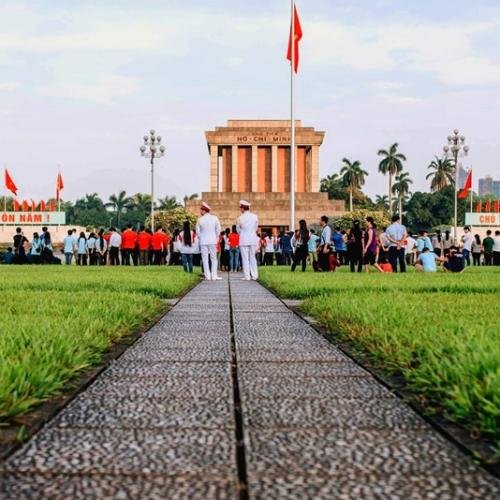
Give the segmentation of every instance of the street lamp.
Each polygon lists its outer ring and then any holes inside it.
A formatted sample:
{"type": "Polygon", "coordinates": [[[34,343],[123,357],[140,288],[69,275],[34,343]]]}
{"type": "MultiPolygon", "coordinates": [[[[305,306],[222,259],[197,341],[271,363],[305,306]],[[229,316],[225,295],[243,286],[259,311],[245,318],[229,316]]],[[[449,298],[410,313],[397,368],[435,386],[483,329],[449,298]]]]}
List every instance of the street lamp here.
{"type": "Polygon", "coordinates": [[[457,235],[457,215],[458,201],[457,197],[458,183],[458,158],[467,156],[470,148],[465,143],[465,136],[461,135],[458,129],[455,129],[453,133],[447,137],[448,144],[443,149],[445,158],[453,158],[455,170],[454,203],[454,242],[456,246],[458,242],[457,235]]]}
{"type": "Polygon", "coordinates": [[[151,169],[151,229],[154,233],[154,159],[164,156],[166,148],[161,143],[162,138],[158,135],[156,135],[154,130],[151,130],[149,135],[144,135],[144,144],[140,148],[141,156],[150,159],[151,169]]]}

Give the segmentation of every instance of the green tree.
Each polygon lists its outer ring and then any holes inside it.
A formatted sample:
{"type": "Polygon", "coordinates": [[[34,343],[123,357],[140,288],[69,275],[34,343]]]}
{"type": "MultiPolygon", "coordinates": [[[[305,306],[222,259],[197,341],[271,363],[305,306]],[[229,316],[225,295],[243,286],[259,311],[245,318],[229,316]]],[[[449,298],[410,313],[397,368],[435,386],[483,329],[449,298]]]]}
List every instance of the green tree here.
{"type": "MultiPolygon", "coordinates": [[[[171,232],[178,228],[182,228],[184,221],[189,220],[193,228],[196,223],[198,217],[190,212],[186,211],[184,207],[177,207],[172,209],[156,212],[155,213],[155,225],[160,226],[171,232]]],[[[145,223],[150,226],[150,218],[148,218],[145,223]]]]}
{"type": "Polygon", "coordinates": [[[383,174],[389,176],[389,190],[388,192],[389,204],[390,210],[392,207],[392,178],[403,170],[403,162],[407,160],[406,156],[398,152],[398,143],[395,143],[387,150],[380,149],[377,154],[383,158],[379,164],[379,171],[383,174]]]}
{"type": "Polygon", "coordinates": [[[184,205],[185,207],[187,203],[189,201],[195,200],[199,198],[199,194],[198,193],[194,193],[190,195],[185,195],[183,199],[184,205]]]}
{"type": "Polygon", "coordinates": [[[405,197],[409,194],[410,186],[413,182],[410,177],[408,172],[401,172],[395,177],[395,182],[392,188],[393,193],[397,195],[398,210],[398,214],[402,217],[403,211],[403,201],[406,201],[405,197]]]}
{"type": "Polygon", "coordinates": [[[332,174],[322,179],[320,183],[320,191],[328,193],[328,198],[347,201],[348,199],[348,194],[344,184],[338,174],[332,174]]]}
{"type": "Polygon", "coordinates": [[[389,208],[389,203],[388,196],[386,195],[376,195],[375,204],[374,204],[376,209],[381,210],[388,210],[389,208]]]}
{"type": "Polygon", "coordinates": [[[388,226],[390,222],[386,212],[375,211],[371,210],[363,209],[355,209],[354,211],[347,213],[343,216],[334,218],[334,225],[339,227],[347,231],[352,227],[354,219],[360,221],[362,225],[366,226],[366,219],[368,216],[372,216],[378,228],[380,228],[388,226]]]}
{"type": "Polygon", "coordinates": [[[448,186],[454,184],[454,175],[455,171],[454,164],[450,159],[441,159],[436,156],[434,160],[428,165],[428,169],[432,170],[426,177],[426,179],[431,178],[431,191],[438,191],[442,190],[448,186]]]}
{"type": "Polygon", "coordinates": [[[111,207],[115,213],[117,226],[120,227],[121,218],[124,211],[131,207],[133,203],[131,198],[127,195],[125,190],[121,190],[118,194],[119,195],[113,194],[109,197],[109,202],[104,205],[107,207],[111,207]]]}
{"type": "Polygon", "coordinates": [[[369,173],[361,168],[361,163],[358,161],[351,162],[348,158],[342,158],[343,166],[340,171],[340,175],[342,182],[349,192],[349,206],[351,213],[353,209],[353,190],[360,190],[365,182],[365,177],[369,173]]]}
{"type": "Polygon", "coordinates": [[[163,211],[167,210],[171,210],[180,207],[180,203],[177,200],[175,196],[168,196],[168,195],[158,200],[158,209],[163,211]]]}

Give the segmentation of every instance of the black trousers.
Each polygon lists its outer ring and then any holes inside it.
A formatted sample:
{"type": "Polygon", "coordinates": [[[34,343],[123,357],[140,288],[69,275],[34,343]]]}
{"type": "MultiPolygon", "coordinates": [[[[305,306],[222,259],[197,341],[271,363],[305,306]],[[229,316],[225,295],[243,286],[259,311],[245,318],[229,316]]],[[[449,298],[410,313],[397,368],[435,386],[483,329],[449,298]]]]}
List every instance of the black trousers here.
{"type": "Polygon", "coordinates": [[[120,249],[117,247],[110,247],[109,250],[109,261],[110,265],[114,266],[115,265],[120,265],[119,254],[120,249]]]}
{"type": "Polygon", "coordinates": [[[356,271],[356,267],[357,265],[357,270],[358,272],[362,272],[363,266],[363,261],[362,254],[359,252],[351,252],[349,259],[350,268],[350,272],[354,272],[356,271]]]}
{"type": "Polygon", "coordinates": [[[274,257],[274,253],[269,252],[265,252],[264,257],[264,265],[268,266],[272,266],[273,264],[274,257]]]}
{"type": "Polygon", "coordinates": [[[293,261],[291,271],[294,272],[300,261],[301,263],[302,272],[305,272],[307,263],[308,251],[308,246],[306,243],[305,245],[301,245],[297,247],[295,252],[293,256],[293,261]]]}
{"type": "Polygon", "coordinates": [[[319,267],[320,267],[322,271],[326,272],[330,272],[330,267],[329,262],[330,252],[326,253],[323,252],[323,248],[321,246],[320,249],[318,256],[319,267]]]}
{"type": "Polygon", "coordinates": [[[493,253],[491,252],[485,252],[484,255],[484,265],[489,266],[493,265],[492,264],[493,258],[493,253]]]}
{"type": "Polygon", "coordinates": [[[478,253],[474,252],[473,254],[472,252],[473,261],[473,265],[476,266],[480,266],[480,261],[481,253],[478,253]]]}
{"type": "Polygon", "coordinates": [[[500,252],[493,252],[493,265],[496,266],[500,266],[500,252]]]}
{"type": "Polygon", "coordinates": [[[399,260],[400,272],[406,272],[405,249],[403,248],[398,249],[394,246],[389,247],[389,261],[395,274],[397,271],[398,262],[399,260]]]}

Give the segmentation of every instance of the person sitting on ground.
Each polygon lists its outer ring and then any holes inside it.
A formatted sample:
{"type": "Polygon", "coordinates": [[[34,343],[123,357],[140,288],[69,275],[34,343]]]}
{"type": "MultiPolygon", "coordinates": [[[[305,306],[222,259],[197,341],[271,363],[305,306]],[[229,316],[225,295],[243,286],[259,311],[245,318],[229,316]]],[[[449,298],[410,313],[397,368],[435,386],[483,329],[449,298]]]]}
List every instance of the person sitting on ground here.
{"type": "Polygon", "coordinates": [[[379,261],[375,266],[380,272],[385,273],[392,273],[393,271],[392,266],[388,261],[388,255],[386,254],[381,257],[379,261]]]}
{"type": "Polygon", "coordinates": [[[464,272],[465,266],[465,259],[463,255],[456,246],[452,246],[448,255],[443,265],[443,269],[445,272],[460,273],[464,272]]]}
{"type": "Polygon", "coordinates": [[[6,252],[4,253],[3,254],[3,264],[12,264],[14,260],[15,255],[14,255],[12,247],[8,247],[6,252]]]}
{"type": "Polygon", "coordinates": [[[415,264],[415,267],[418,272],[437,272],[437,267],[436,262],[444,260],[435,253],[428,248],[429,247],[424,247],[415,264]]]}

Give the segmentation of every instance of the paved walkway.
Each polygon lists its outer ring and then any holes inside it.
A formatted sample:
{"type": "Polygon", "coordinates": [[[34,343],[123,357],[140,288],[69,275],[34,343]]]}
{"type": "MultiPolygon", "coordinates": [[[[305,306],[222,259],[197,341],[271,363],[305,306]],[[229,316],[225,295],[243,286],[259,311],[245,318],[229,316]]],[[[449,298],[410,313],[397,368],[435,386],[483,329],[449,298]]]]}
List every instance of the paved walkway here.
{"type": "Polygon", "coordinates": [[[260,285],[233,277],[222,281],[202,283],[181,300],[152,330],[114,363],[85,391],[0,468],[0,499],[204,498],[278,498],[382,498],[491,499],[500,497],[500,483],[474,464],[378,382],[328,342],[260,285]]]}

